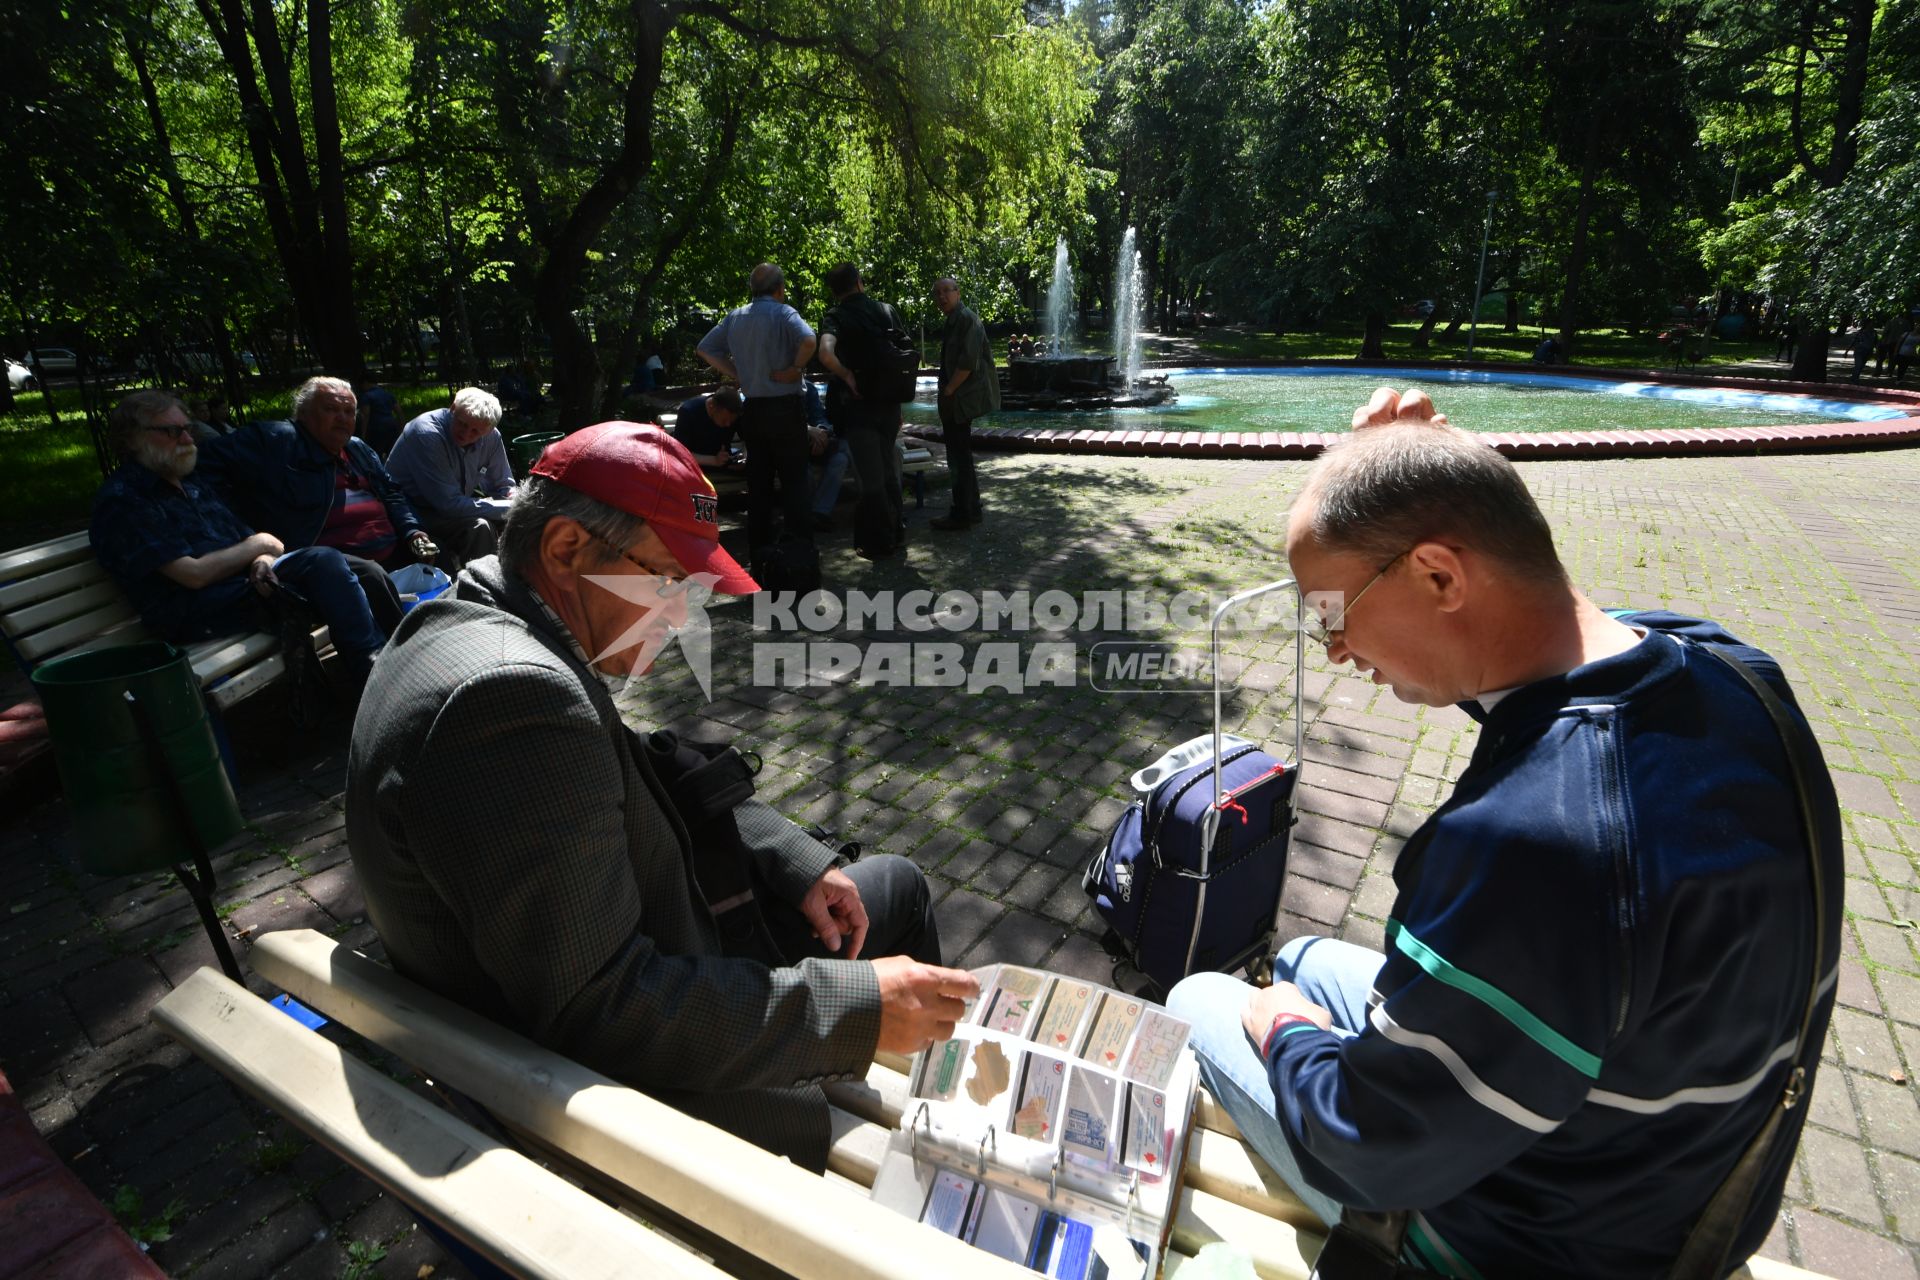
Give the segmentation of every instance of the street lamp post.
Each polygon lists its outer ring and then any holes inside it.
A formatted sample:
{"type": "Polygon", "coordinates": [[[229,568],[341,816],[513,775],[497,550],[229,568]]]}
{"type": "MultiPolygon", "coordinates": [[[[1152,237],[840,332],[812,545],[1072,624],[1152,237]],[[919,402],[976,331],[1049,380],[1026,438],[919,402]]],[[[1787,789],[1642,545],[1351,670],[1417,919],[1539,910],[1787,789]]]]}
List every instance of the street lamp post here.
{"type": "Polygon", "coordinates": [[[1497,190],[1490,190],[1487,194],[1488,205],[1483,230],[1483,239],[1476,284],[1466,357],[1472,359],[1477,331],[1478,314],[1480,307],[1494,202],[1497,198],[1497,190]]]}

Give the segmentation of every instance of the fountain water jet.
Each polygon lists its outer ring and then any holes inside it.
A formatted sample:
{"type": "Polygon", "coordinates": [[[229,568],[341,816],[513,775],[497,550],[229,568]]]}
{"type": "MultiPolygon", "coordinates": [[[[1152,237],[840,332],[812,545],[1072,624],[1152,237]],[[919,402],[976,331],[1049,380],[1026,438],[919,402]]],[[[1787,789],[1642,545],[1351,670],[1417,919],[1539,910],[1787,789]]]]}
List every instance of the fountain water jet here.
{"type": "Polygon", "coordinates": [[[1142,264],[1136,245],[1136,230],[1130,225],[1124,233],[1116,263],[1113,317],[1113,348],[1119,374],[1128,386],[1139,380],[1142,364],[1142,345],[1141,336],[1146,302],[1142,264]]]}
{"type": "Polygon", "coordinates": [[[1062,236],[1057,240],[1051,281],[1046,300],[1046,331],[1050,351],[1056,354],[1064,353],[1066,342],[1073,336],[1074,322],[1073,276],[1066,238],[1062,236]]]}

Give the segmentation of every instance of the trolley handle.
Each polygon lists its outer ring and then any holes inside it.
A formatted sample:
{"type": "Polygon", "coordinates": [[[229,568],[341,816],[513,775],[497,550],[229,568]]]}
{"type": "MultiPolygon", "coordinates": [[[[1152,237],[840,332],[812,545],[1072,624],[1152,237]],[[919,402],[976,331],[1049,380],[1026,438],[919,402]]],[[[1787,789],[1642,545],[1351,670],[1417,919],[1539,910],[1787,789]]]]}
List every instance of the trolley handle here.
{"type": "MultiPolygon", "coordinates": [[[[1214,611],[1211,626],[1211,657],[1214,687],[1213,742],[1213,804],[1208,811],[1205,821],[1208,828],[1217,827],[1219,812],[1228,799],[1222,788],[1223,690],[1220,667],[1220,631],[1222,622],[1229,612],[1242,605],[1277,591],[1293,589],[1296,596],[1295,638],[1296,652],[1294,761],[1297,765],[1303,758],[1304,733],[1303,680],[1305,647],[1304,602],[1294,579],[1283,579],[1234,594],[1214,611]]],[[[1206,830],[1205,839],[1210,846],[1214,831],[1206,830]]]]}

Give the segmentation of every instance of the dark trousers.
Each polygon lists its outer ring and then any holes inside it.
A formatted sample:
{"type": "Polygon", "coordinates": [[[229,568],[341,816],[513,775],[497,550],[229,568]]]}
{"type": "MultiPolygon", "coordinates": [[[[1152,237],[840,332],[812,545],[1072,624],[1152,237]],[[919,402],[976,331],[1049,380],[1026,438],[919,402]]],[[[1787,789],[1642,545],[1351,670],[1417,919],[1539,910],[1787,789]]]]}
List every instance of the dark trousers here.
{"type": "Polygon", "coordinates": [[[952,411],[950,398],[942,397],[939,410],[942,432],[951,479],[951,496],[950,515],[978,520],[983,514],[970,436],[971,419],[962,420],[952,411]]]}
{"type": "Polygon", "coordinates": [[[811,487],[808,466],[810,452],[802,396],[751,397],[745,400],[739,430],[747,447],[748,511],[748,541],[753,549],[772,544],[775,531],[775,487],[779,488],[782,532],[787,535],[812,542],[811,487]]]}
{"type": "Polygon", "coordinates": [[[869,406],[850,403],[843,411],[842,433],[848,445],[859,482],[861,507],[865,508],[870,502],[884,504],[889,517],[889,527],[897,531],[904,522],[903,491],[897,437],[902,423],[898,406],[869,406]]]}
{"type": "Polygon", "coordinates": [[[492,522],[482,517],[462,515],[446,519],[427,519],[425,526],[428,534],[441,551],[434,564],[450,576],[457,575],[467,564],[497,552],[497,528],[492,522]]]}
{"type": "MultiPolygon", "coordinates": [[[[891,855],[871,855],[843,868],[858,887],[870,924],[859,958],[864,959],[904,954],[923,963],[943,964],[937,926],[926,881],[918,867],[908,859],[891,855]]],[[[767,904],[764,916],[769,931],[789,963],[806,958],[837,958],[844,953],[846,942],[842,941],[842,953],[830,952],[813,936],[811,927],[797,910],[782,904],[767,904]]]]}

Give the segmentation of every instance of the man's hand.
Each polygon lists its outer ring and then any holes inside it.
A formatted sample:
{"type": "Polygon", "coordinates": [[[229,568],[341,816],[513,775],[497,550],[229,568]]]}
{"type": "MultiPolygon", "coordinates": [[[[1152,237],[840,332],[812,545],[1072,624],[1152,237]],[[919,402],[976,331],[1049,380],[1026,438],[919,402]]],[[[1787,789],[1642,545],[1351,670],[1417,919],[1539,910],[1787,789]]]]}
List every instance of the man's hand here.
{"type": "Polygon", "coordinates": [[[424,530],[416,530],[410,536],[410,542],[416,558],[422,561],[431,562],[439,553],[439,549],[424,530]]]}
{"type": "Polygon", "coordinates": [[[769,376],[770,380],[779,383],[790,384],[799,382],[804,374],[804,367],[794,366],[773,372],[769,376]]]}
{"type": "Polygon", "coordinates": [[[854,373],[851,369],[844,369],[840,375],[846,387],[849,394],[852,398],[862,398],[854,373]]]}
{"type": "Polygon", "coordinates": [[[832,438],[831,433],[823,428],[810,426],[808,430],[810,451],[811,456],[817,458],[824,456],[828,451],[832,438]]]}
{"type": "Polygon", "coordinates": [[[1372,426],[1395,425],[1421,425],[1444,426],[1449,424],[1446,415],[1437,412],[1431,400],[1423,390],[1413,389],[1402,393],[1383,387],[1376,391],[1367,405],[1355,410],[1351,426],[1356,430],[1372,426]]]}
{"type": "Polygon", "coordinates": [[[285,553],[284,543],[276,536],[266,532],[259,532],[254,534],[246,541],[255,556],[277,557],[285,553]]]}
{"type": "Polygon", "coordinates": [[[1275,1018],[1283,1014],[1294,1014],[1304,1017],[1324,1030],[1332,1030],[1332,1019],[1329,1011],[1307,999],[1293,983],[1275,982],[1270,987],[1252,990],[1242,1015],[1243,1027],[1256,1047],[1262,1046],[1275,1018]]]}
{"type": "Polygon", "coordinates": [[[812,927],[815,936],[830,951],[840,954],[843,934],[851,939],[841,959],[857,959],[868,930],[869,921],[856,884],[838,868],[831,868],[812,885],[799,905],[799,909],[812,927]]]}
{"type": "Polygon", "coordinates": [[[273,589],[278,583],[273,567],[275,556],[271,554],[262,554],[250,564],[248,574],[250,583],[262,598],[271,596],[273,589]]]}
{"type": "Polygon", "coordinates": [[[979,983],[969,972],[924,964],[904,956],[890,956],[871,961],[880,985],[882,1011],[877,1049],[911,1054],[952,1036],[956,1023],[965,1011],[964,1001],[979,995],[979,983]]]}

